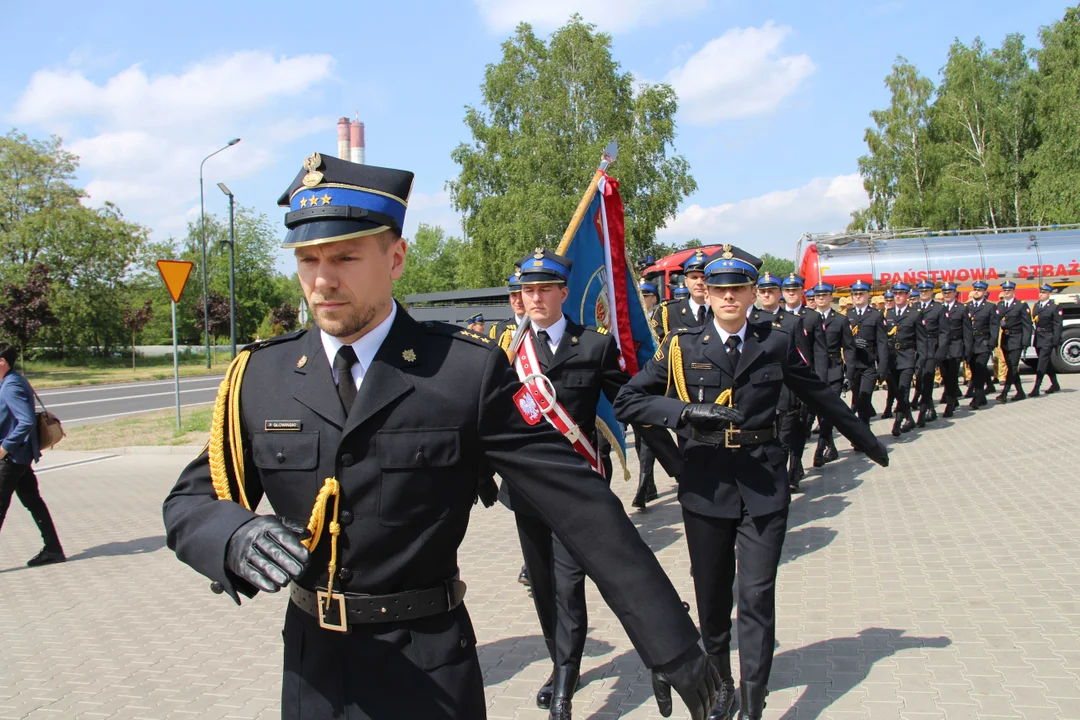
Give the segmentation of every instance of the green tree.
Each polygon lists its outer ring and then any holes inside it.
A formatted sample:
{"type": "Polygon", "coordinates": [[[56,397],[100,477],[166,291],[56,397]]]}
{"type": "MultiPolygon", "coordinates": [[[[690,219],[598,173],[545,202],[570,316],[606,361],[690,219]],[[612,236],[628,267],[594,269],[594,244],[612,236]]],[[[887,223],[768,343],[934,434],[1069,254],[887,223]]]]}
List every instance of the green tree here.
{"type": "Polygon", "coordinates": [[[404,270],[401,278],[394,283],[394,296],[403,302],[406,295],[454,290],[459,287],[457,282],[464,253],[464,244],[459,238],[449,237],[441,227],[420,223],[414,237],[409,240],[404,270]]]}
{"type": "Polygon", "coordinates": [[[761,257],[762,265],[760,272],[762,274],[769,272],[773,278],[786,278],[790,273],[794,272],[794,261],[786,258],[781,258],[768,253],[763,253],[761,257]]]}
{"type": "Polygon", "coordinates": [[[0,330],[5,335],[15,340],[20,349],[20,361],[24,360],[25,349],[40,330],[57,322],[48,300],[51,283],[49,270],[45,265],[38,263],[29,270],[27,280],[23,283],[7,283],[0,292],[0,330]]]}
{"type": "Polygon", "coordinates": [[[612,57],[611,37],[575,15],[545,43],[524,22],[502,46],[502,60],[486,67],[481,108],[467,107],[465,120],[474,140],[459,145],[452,154],[461,172],[448,186],[455,208],[463,214],[467,243],[460,281],[473,287],[502,283],[512,262],[539,245],[554,246],[561,237],[608,141],[618,139],[620,151],[610,173],[618,179],[626,210],[626,236],[630,257],[642,257],[656,246],[655,234],[674,215],[680,201],[697,188],[686,159],[674,152],[676,95],[668,84],[635,85],[635,78],[612,57]]]}
{"type": "Polygon", "coordinates": [[[1030,166],[1034,174],[1032,189],[1037,210],[1036,221],[1043,223],[1064,223],[1080,221],[1080,134],[1077,130],[1080,126],[1080,8],[1067,8],[1063,20],[1041,29],[1042,48],[1037,55],[1038,65],[1037,128],[1041,142],[1030,158],[1030,166]]]}
{"type": "Polygon", "coordinates": [[[858,164],[870,202],[869,209],[853,220],[867,229],[882,229],[896,227],[926,225],[933,215],[934,179],[934,159],[930,134],[930,111],[934,85],[903,57],[898,57],[885,83],[892,96],[888,109],[871,111],[875,126],[867,129],[864,137],[868,147],[868,154],[858,158],[858,164]]]}

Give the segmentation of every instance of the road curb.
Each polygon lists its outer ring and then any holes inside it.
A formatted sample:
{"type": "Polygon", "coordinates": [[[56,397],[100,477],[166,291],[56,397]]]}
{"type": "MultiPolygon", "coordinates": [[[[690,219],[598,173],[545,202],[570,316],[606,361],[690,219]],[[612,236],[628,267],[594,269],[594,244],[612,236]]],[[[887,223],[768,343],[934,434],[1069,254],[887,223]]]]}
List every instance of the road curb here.
{"type": "Polygon", "coordinates": [[[201,452],[204,446],[198,446],[178,445],[176,446],[129,446],[123,447],[105,448],[88,452],[117,455],[185,455],[193,458],[201,452]]]}

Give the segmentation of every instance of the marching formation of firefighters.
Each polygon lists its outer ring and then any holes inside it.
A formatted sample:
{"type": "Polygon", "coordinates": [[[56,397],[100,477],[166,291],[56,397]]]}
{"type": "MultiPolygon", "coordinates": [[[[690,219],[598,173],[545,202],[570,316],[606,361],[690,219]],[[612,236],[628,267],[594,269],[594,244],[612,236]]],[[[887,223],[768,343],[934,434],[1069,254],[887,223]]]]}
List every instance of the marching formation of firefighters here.
{"type": "Polygon", "coordinates": [[[316,326],[251,345],[235,358],[218,392],[208,446],[184,470],[162,507],[168,545],[178,558],[211,580],[211,590],[234,599],[287,589],[281,717],[292,720],[415,718],[481,720],[487,715],[484,681],[456,557],[474,504],[501,501],[512,508],[552,672],[535,697],[553,720],[570,720],[588,624],[584,577],[592,578],[648,668],[661,715],[671,715],[673,689],[697,720],[761,720],[775,647],[775,589],[791,497],[803,475],[801,457],[813,414],[820,425],[815,467],[837,459],[834,429],[874,462],[888,467],[888,451],[870,429],[872,391],[887,380],[895,403],[894,435],[934,419],[934,370],[943,374],[947,416],[957,407],[960,362],[972,368],[973,407],[984,405],[993,380],[985,370],[992,350],[1001,347],[1009,370],[1001,400],[1013,385],[1022,398],[1016,366],[1034,328],[1040,361],[1035,394],[1045,373],[1058,390],[1049,360],[1061,333],[1060,317],[1046,297],[1031,311],[1003,285],[1003,301],[992,308],[978,289],[967,306],[957,305],[952,285],[939,305],[927,286],[920,307],[908,306],[909,287],[894,285],[894,306],[884,315],[868,305],[868,286],[856,282],[847,318],[832,310],[831,286],[814,287],[815,311],[805,306],[801,279],[760,274],[762,260],[730,244],[710,257],[699,250],[684,264],[685,296],[659,304],[657,287],[640,286],[660,342],[654,357],[631,379],[615,340],[606,330],[579,325],[562,312],[573,262],[541,247],[520,260],[508,281],[514,321],[497,323],[485,336],[483,316],[470,317],[469,328],[415,320],[391,295],[407,255],[402,233],[414,173],[348,162],[313,152],[280,199],[302,289],[316,326]],[[617,421],[633,426],[643,473],[634,505],[642,509],[657,496],[652,459],[676,479],[700,620],[696,629],[673,585],[610,489],[610,439],[596,411],[602,395],[612,402],[617,421]],[[737,604],[739,687],[735,686],[731,660],[732,611],[737,604]],[[854,395],[850,408],[840,397],[845,384],[854,395]],[[273,513],[257,513],[264,496],[273,513]]]}

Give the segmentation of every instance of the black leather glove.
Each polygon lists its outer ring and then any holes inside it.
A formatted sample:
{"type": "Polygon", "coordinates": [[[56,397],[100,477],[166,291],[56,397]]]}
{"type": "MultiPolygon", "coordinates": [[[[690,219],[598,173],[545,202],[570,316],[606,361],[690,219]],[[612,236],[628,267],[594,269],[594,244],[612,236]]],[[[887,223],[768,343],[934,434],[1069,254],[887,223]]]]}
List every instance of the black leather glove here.
{"type": "Polygon", "coordinates": [[[657,704],[662,716],[666,718],[672,715],[672,705],[671,688],[675,689],[689,709],[692,720],[706,720],[716,701],[720,685],[720,678],[716,669],[708,661],[706,655],[696,643],[684,654],[672,661],[652,670],[652,684],[657,704]]]}
{"type": "Polygon", "coordinates": [[[276,592],[301,575],[309,559],[309,552],[301,543],[297,535],[274,516],[258,516],[237,529],[230,538],[226,550],[226,568],[264,592],[276,592]]]}
{"type": "Polygon", "coordinates": [[[854,341],[856,348],[865,350],[869,348],[869,343],[866,339],[862,338],[855,338],[854,341]]]}
{"type": "Polygon", "coordinates": [[[885,445],[879,441],[878,441],[875,446],[867,450],[866,451],[866,455],[875,462],[883,467],[889,467],[889,462],[888,451],[885,445]]]}
{"type": "Polygon", "coordinates": [[[688,425],[701,430],[715,430],[728,423],[738,426],[745,420],[744,415],[736,409],[711,403],[690,403],[682,411],[680,415],[679,426],[683,427],[688,425]]]}

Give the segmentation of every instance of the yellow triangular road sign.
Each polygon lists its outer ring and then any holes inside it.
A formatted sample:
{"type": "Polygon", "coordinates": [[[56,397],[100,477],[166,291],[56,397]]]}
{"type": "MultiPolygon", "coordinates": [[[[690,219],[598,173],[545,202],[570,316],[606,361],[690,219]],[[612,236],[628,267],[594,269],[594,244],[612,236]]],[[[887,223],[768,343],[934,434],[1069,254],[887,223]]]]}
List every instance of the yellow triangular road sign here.
{"type": "Polygon", "coordinates": [[[166,260],[158,260],[156,264],[173,301],[178,302],[183,291],[193,266],[193,262],[166,260]]]}

